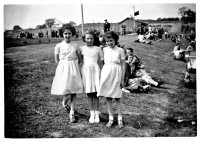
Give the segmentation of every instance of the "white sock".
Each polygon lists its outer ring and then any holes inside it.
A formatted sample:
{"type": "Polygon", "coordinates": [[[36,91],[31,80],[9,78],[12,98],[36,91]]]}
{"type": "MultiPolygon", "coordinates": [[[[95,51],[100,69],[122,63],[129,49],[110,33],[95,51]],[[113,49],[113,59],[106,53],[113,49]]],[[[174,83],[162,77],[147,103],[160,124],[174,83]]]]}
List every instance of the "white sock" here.
{"type": "Polygon", "coordinates": [[[113,120],[113,116],[109,116],[109,120],[113,120]]]}
{"type": "Polygon", "coordinates": [[[90,111],[90,115],[93,116],[94,116],[95,112],[94,111],[90,111]]]}
{"type": "Polygon", "coordinates": [[[122,120],[122,116],[118,116],[118,121],[121,120],[122,120]]]}
{"type": "Polygon", "coordinates": [[[70,110],[70,115],[74,115],[74,111],[70,110]]]}

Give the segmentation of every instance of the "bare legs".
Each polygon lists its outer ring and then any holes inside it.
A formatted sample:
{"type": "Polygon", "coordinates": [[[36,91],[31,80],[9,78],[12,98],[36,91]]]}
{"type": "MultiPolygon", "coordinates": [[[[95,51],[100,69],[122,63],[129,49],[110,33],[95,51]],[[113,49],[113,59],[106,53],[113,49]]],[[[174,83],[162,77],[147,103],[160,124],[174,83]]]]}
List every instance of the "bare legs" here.
{"type": "Polygon", "coordinates": [[[96,92],[94,93],[87,93],[88,98],[88,102],[90,111],[90,117],[89,122],[92,123],[99,123],[100,119],[99,118],[99,97],[98,99],[97,94],[96,92]]]}
{"type": "MultiPolygon", "coordinates": [[[[106,102],[109,115],[109,121],[106,126],[109,127],[111,127],[113,123],[113,115],[112,102],[112,98],[106,98],[106,102]]],[[[117,98],[115,99],[116,101],[117,106],[118,118],[118,125],[121,129],[123,127],[122,118],[122,103],[121,98],[117,98]]]]}
{"type": "Polygon", "coordinates": [[[68,94],[63,97],[63,102],[62,103],[63,107],[66,107],[64,108],[69,109],[69,106],[67,104],[70,100],[70,117],[69,115],[70,119],[70,122],[75,122],[74,113],[76,102],[76,94],[68,94]]]}

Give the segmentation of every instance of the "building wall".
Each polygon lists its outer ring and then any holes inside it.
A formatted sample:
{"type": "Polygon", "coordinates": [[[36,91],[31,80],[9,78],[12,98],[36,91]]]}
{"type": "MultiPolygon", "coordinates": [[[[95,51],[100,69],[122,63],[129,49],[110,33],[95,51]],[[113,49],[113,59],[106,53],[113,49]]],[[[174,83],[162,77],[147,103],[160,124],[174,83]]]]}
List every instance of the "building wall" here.
{"type": "Polygon", "coordinates": [[[154,30],[156,28],[164,28],[162,29],[166,30],[171,33],[179,33],[181,29],[181,24],[182,26],[181,22],[156,22],[152,23],[148,23],[149,26],[152,26],[152,30],[154,30]]]}
{"type": "Polygon", "coordinates": [[[121,29],[122,25],[126,25],[126,31],[133,31],[134,29],[134,21],[131,19],[126,19],[125,21],[121,22],[117,25],[119,25],[119,31],[122,32],[122,27],[121,29]]]}

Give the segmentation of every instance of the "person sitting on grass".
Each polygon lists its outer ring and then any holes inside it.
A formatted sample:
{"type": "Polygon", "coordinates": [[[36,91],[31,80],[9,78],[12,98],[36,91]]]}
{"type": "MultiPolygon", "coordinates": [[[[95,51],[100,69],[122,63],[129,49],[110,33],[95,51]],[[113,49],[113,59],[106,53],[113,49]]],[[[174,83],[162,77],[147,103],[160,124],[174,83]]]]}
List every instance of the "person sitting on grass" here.
{"type": "Polygon", "coordinates": [[[128,60],[128,56],[131,54],[133,54],[133,50],[134,52],[133,48],[129,47],[130,48],[126,48],[125,51],[125,60],[127,61],[128,60]]]}
{"type": "Polygon", "coordinates": [[[125,82],[125,87],[121,90],[127,93],[134,91],[140,90],[141,91],[148,91],[150,89],[150,85],[147,84],[142,78],[138,78],[135,73],[135,68],[136,66],[132,64],[133,62],[132,63],[134,56],[131,52],[128,56],[128,60],[126,60],[125,65],[125,79],[124,84],[125,82]]]}
{"type": "Polygon", "coordinates": [[[135,55],[133,57],[132,63],[132,67],[134,70],[135,75],[137,78],[141,78],[143,80],[148,84],[152,86],[159,87],[164,83],[161,81],[158,82],[153,79],[152,78],[146,71],[141,63],[140,59],[135,55]]]}
{"type": "Polygon", "coordinates": [[[138,35],[138,39],[133,42],[138,42],[147,44],[151,44],[151,41],[146,40],[144,35],[140,34],[138,35]]]}
{"type": "Polygon", "coordinates": [[[173,58],[173,59],[178,60],[184,60],[184,58],[185,50],[180,48],[180,42],[176,43],[176,47],[175,45],[173,52],[172,50],[171,54],[173,58]]]}

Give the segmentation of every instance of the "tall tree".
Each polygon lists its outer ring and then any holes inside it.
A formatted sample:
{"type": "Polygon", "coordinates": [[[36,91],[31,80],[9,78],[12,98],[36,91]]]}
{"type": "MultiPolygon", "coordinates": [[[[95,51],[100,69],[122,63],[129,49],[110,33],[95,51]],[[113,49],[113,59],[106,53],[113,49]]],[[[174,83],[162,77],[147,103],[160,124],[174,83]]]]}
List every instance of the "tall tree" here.
{"type": "Polygon", "coordinates": [[[77,25],[76,24],[74,21],[70,21],[69,24],[73,26],[77,25]]]}
{"type": "Polygon", "coordinates": [[[196,12],[192,11],[193,10],[186,8],[188,7],[183,7],[179,9],[178,14],[181,15],[181,21],[184,22],[188,23],[189,22],[195,22],[196,20],[196,12]]]}
{"type": "Polygon", "coordinates": [[[42,24],[44,25],[38,25],[37,24],[36,29],[41,29],[46,28],[46,24],[42,24]]]}
{"type": "Polygon", "coordinates": [[[55,18],[49,18],[51,19],[46,19],[45,22],[46,26],[51,28],[54,24],[55,22],[55,18]]]}
{"type": "Polygon", "coordinates": [[[13,25],[13,29],[14,31],[22,29],[19,25],[15,25],[14,27],[13,25]]]}
{"type": "Polygon", "coordinates": [[[179,7],[178,14],[178,15],[182,16],[180,17],[184,16],[184,14],[187,9],[187,7],[181,7],[180,9],[179,7]]]}

